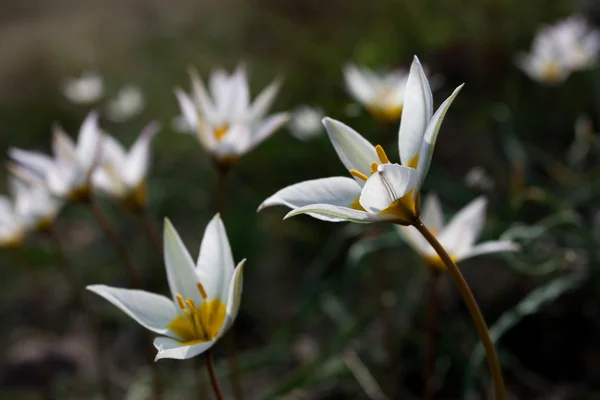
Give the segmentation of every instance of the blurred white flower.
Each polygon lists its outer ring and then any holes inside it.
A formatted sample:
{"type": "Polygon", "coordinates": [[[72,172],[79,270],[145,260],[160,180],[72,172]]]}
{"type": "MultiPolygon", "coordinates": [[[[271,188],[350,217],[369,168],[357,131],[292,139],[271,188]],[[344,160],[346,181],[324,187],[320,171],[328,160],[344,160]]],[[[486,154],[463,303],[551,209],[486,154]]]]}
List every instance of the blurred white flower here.
{"type": "Polygon", "coordinates": [[[27,228],[24,219],[16,212],[13,201],[8,196],[0,195],[0,247],[11,248],[20,246],[24,240],[27,228]]]}
{"type": "Polygon", "coordinates": [[[321,109],[307,106],[302,106],[293,111],[289,125],[290,133],[296,138],[303,141],[308,140],[323,133],[323,126],[321,121],[325,115],[321,109]]]}
{"type": "Polygon", "coordinates": [[[271,106],[279,89],[280,84],[279,80],[275,80],[260,93],[251,104],[247,76],[244,68],[240,66],[230,76],[224,70],[218,70],[210,76],[208,92],[201,79],[195,70],[191,70],[192,92],[190,97],[182,89],[176,89],[176,95],[183,115],[205,149],[221,164],[230,164],[262,142],[288,121],[289,117],[288,113],[279,113],[267,117],[267,113],[271,106]]]}
{"type": "Polygon", "coordinates": [[[107,117],[116,122],[123,122],[139,114],[143,109],[145,105],[145,101],[141,90],[138,86],[128,85],[121,89],[118,93],[115,99],[110,101],[107,106],[107,117]]]}
{"type": "Polygon", "coordinates": [[[363,105],[372,116],[378,120],[384,122],[394,122],[400,118],[404,103],[404,94],[408,77],[408,72],[401,70],[395,70],[385,74],[379,74],[365,67],[360,67],[350,64],[343,68],[344,75],[347,88],[356,101],[363,105]]]}
{"type": "Polygon", "coordinates": [[[91,72],[86,72],[79,77],[66,79],[63,86],[63,94],[70,102],[77,104],[90,104],[99,100],[103,93],[103,81],[102,77],[95,73],[91,72]]]}
{"type": "Polygon", "coordinates": [[[586,20],[578,16],[574,16],[551,25],[542,27],[533,42],[531,51],[527,54],[520,54],[517,58],[517,65],[533,79],[541,82],[555,84],[563,81],[574,71],[591,68],[595,65],[598,52],[600,48],[600,31],[590,28],[586,20]]]}
{"type": "Polygon", "coordinates": [[[475,189],[483,191],[488,191],[493,189],[495,183],[486,171],[485,169],[480,166],[475,166],[469,170],[465,176],[464,181],[466,186],[475,189]]]}
{"type": "Polygon", "coordinates": [[[172,299],[145,291],[115,288],[103,285],[92,285],[87,288],[109,301],[146,328],[160,335],[153,342],[158,351],[155,360],[164,358],[181,359],[188,359],[200,354],[211,348],[227,331],[232,325],[238,313],[242,290],[242,276],[245,259],[235,266],[225,228],[220,218],[217,214],[207,226],[200,248],[200,254],[195,264],[169,219],[165,220],[164,236],[165,262],[168,283],[171,291],[172,299]]]}
{"type": "Polygon", "coordinates": [[[178,133],[194,133],[194,128],[188,124],[188,123],[186,119],[183,115],[179,115],[172,118],[170,124],[172,130],[178,133]]]}
{"type": "MultiPolygon", "coordinates": [[[[485,223],[486,206],[487,200],[483,197],[479,197],[460,210],[449,223],[445,225],[443,212],[437,196],[430,194],[424,202],[421,218],[426,226],[438,239],[441,244],[455,262],[484,254],[518,250],[518,246],[513,242],[506,240],[489,241],[474,245],[485,223]]],[[[400,234],[413,249],[432,267],[442,270],[446,269],[445,265],[436,252],[414,226],[397,226],[396,228],[400,234]]]]}
{"type": "Polygon", "coordinates": [[[385,221],[401,224],[411,223],[418,215],[418,205],[421,188],[429,169],[437,136],[446,113],[462,86],[458,87],[446,101],[433,114],[433,99],[427,78],[417,57],[415,57],[410,70],[406,88],[406,101],[399,131],[398,143],[402,165],[391,163],[382,147],[372,145],[358,133],[341,122],[328,118],[323,120],[330,139],[340,159],[354,178],[334,177],[302,182],[283,189],[267,199],[261,204],[258,210],[274,205],[284,205],[294,209],[285,218],[305,213],[322,220],[333,222],[348,221],[365,223],[385,221]]]}
{"type": "Polygon", "coordinates": [[[75,201],[88,201],[90,192],[90,179],[92,171],[99,159],[101,134],[98,124],[98,115],[94,112],[90,112],[80,128],[77,144],[57,125],[53,127],[53,140],[52,145],[54,158],[39,152],[10,148],[9,154],[13,161],[9,166],[10,170],[19,178],[31,183],[46,185],[51,194],[60,198],[75,201]]]}
{"type": "Polygon", "coordinates": [[[149,168],[150,158],[150,150],[151,140],[159,129],[158,123],[151,123],[146,126],[128,152],[116,139],[109,135],[105,134],[102,139],[101,159],[92,176],[92,182],[95,188],[110,196],[121,200],[127,206],[134,210],[145,209],[147,200],[147,194],[145,180],[149,168]]]}
{"type": "Polygon", "coordinates": [[[30,183],[11,176],[10,185],[11,183],[11,191],[14,201],[14,210],[23,222],[28,230],[43,231],[53,224],[57,217],[64,203],[64,201],[54,196],[50,193],[45,185],[30,183]]]}

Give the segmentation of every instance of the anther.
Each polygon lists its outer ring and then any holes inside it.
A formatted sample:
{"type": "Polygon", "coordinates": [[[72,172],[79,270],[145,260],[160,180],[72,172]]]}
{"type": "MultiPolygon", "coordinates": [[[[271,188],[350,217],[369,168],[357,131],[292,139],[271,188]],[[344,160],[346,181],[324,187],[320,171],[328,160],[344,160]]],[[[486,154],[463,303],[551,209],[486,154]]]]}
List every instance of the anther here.
{"type": "Polygon", "coordinates": [[[375,162],[374,161],[371,165],[371,173],[373,174],[378,171],[379,164],[375,162]]]}
{"type": "Polygon", "coordinates": [[[185,303],[182,296],[180,294],[176,294],[176,298],[179,306],[181,309],[181,310],[185,310],[186,308],[185,303]]]}
{"type": "Polygon", "coordinates": [[[186,299],[186,303],[190,309],[190,311],[195,312],[196,310],[195,304],[192,299],[188,299],[187,301],[186,299]]]}
{"type": "Polygon", "coordinates": [[[202,284],[198,282],[197,285],[197,287],[203,299],[206,300],[207,296],[207,294],[202,284]]]}
{"type": "Polygon", "coordinates": [[[364,181],[367,181],[368,177],[362,173],[356,170],[351,170],[349,171],[351,175],[364,181]]]}
{"type": "Polygon", "coordinates": [[[389,160],[384,150],[381,145],[377,145],[375,148],[378,156],[382,164],[390,163],[389,162],[389,160]]]}

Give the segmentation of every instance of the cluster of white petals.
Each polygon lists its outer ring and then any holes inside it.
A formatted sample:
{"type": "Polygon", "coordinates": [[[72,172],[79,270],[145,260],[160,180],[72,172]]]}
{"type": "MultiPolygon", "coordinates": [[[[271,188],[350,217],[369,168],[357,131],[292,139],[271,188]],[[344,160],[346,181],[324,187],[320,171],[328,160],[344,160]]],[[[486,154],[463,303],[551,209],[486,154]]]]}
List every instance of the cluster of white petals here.
{"type": "Polygon", "coordinates": [[[208,91],[195,69],[190,71],[192,90],[190,96],[182,90],[177,88],[176,95],[186,124],[197,137],[203,147],[210,154],[219,162],[228,163],[233,162],[242,155],[250,151],[267,138],[288,121],[289,115],[285,112],[266,116],[278,92],[281,82],[277,79],[269,85],[251,102],[249,85],[244,66],[240,66],[231,75],[223,70],[218,70],[211,74],[208,84],[208,91]]]}
{"type": "Polygon", "coordinates": [[[572,72],[591,68],[596,64],[598,52],[600,48],[600,31],[591,28],[585,19],[579,16],[573,16],[549,26],[542,27],[533,41],[531,52],[519,55],[517,61],[518,66],[533,79],[545,83],[559,83],[565,80],[572,72]]]}

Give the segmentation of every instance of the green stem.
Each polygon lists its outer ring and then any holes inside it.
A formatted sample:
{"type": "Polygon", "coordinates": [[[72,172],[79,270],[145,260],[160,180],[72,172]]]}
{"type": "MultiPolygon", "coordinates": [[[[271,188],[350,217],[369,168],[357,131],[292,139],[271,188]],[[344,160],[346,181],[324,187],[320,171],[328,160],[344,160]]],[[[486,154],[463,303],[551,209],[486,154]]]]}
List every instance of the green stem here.
{"type": "Polygon", "coordinates": [[[480,309],[468,285],[459,269],[443,247],[432,233],[428,229],[419,217],[413,225],[431,245],[444,263],[455,282],[471,315],[480,339],[485,350],[491,376],[493,381],[495,396],[496,400],[506,400],[505,388],[501,369],[497,354],[489,333],[487,326],[480,309]]]}
{"type": "Polygon", "coordinates": [[[98,224],[106,235],[117,252],[126,270],[132,288],[137,289],[141,288],[141,278],[138,270],[130,257],[126,246],[120,238],[116,230],[108,218],[96,202],[94,198],[91,198],[87,204],[98,224]]]}
{"type": "Polygon", "coordinates": [[[225,400],[219,384],[216,374],[214,364],[214,360],[210,349],[206,351],[206,364],[210,379],[214,392],[218,400],[225,400]]]}

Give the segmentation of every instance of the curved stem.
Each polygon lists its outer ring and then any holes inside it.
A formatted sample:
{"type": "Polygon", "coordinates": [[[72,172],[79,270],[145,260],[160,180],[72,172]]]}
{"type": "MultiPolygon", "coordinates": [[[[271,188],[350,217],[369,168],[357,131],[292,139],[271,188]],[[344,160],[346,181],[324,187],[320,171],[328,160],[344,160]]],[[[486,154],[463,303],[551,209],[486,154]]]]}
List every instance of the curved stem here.
{"type": "Polygon", "coordinates": [[[413,225],[431,245],[444,263],[456,284],[470,313],[478,333],[480,339],[485,350],[491,376],[493,381],[495,396],[496,400],[505,400],[506,396],[502,373],[497,354],[489,333],[487,326],[480,309],[468,285],[459,269],[443,247],[432,233],[428,229],[419,217],[413,225]]]}
{"type": "Polygon", "coordinates": [[[212,386],[215,394],[218,400],[224,400],[224,397],[217,379],[214,364],[214,360],[210,349],[206,351],[206,362],[207,368],[212,386]]]}
{"type": "Polygon", "coordinates": [[[109,239],[119,256],[126,269],[131,287],[138,290],[141,286],[141,277],[130,256],[125,245],[121,240],[116,230],[108,218],[92,197],[88,203],[87,203],[92,213],[98,224],[109,239]]]}
{"type": "Polygon", "coordinates": [[[439,271],[435,266],[430,266],[430,275],[428,281],[428,317],[427,324],[428,338],[426,358],[424,378],[425,387],[424,392],[423,399],[428,400],[433,398],[434,391],[433,378],[435,367],[435,361],[437,337],[437,321],[438,303],[437,284],[439,277],[439,271]]]}

